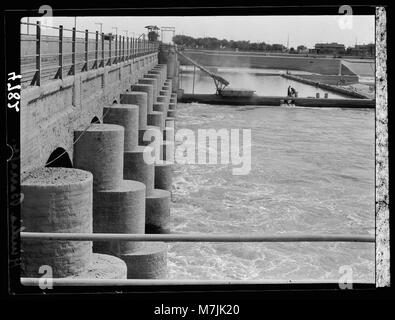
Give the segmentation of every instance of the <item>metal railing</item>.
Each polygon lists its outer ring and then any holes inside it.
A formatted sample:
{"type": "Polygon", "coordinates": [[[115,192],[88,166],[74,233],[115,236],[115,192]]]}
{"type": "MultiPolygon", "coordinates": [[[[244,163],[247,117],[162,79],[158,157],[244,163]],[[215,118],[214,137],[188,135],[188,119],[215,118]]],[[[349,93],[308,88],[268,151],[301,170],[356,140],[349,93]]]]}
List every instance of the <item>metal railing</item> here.
{"type": "MultiPolygon", "coordinates": [[[[249,234],[180,234],[176,233],[168,234],[120,234],[98,233],[52,233],[30,232],[20,232],[21,240],[45,240],[49,241],[60,240],[83,241],[146,241],[153,242],[157,241],[166,242],[294,242],[342,242],[375,243],[375,235],[363,235],[323,234],[319,235],[311,234],[283,234],[271,235],[249,234]]],[[[62,278],[50,278],[52,285],[57,286],[148,286],[196,285],[282,285],[286,284],[307,285],[321,283],[334,284],[338,284],[338,280],[298,280],[294,281],[286,280],[179,280],[153,279],[84,279],[62,278]]],[[[38,286],[43,280],[43,278],[30,278],[22,277],[20,280],[22,285],[27,286],[38,286]]],[[[353,284],[373,285],[374,283],[362,281],[353,281],[353,284]]]]}
{"type": "Polygon", "coordinates": [[[35,23],[21,22],[21,25],[30,25],[35,26],[35,35],[21,33],[21,62],[22,84],[25,85],[37,86],[41,85],[42,80],[62,79],[66,75],[74,75],[80,72],[96,69],[126,61],[133,61],[137,58],[158,52],[159,46],[159,42],[118,35],[107,35],[103,33],[77,30],[75,28],[67,29],[61,25],[57,27],[42,25],[39,20],[35,23]],[[58,35],[43,35],[43,29],[48,29],[57,30],[58,35]],[[64,36],[67,31],[69,36],[64,36]]]}
{"type": "Polygon", "coordinates": [[[180,234],[176,233],[168,234],[123,234],[101,233],[53,233],[31,232],[20,232],[21,240],[61,240],[84,241],[149,241],[153,242],[157,241],[166,242],[371,242],[375,242],[375,235],[354,235],[334,234],[320,235],[296,234],[292,235],[282,234],[275,235],[245,234],[180,234]]]}

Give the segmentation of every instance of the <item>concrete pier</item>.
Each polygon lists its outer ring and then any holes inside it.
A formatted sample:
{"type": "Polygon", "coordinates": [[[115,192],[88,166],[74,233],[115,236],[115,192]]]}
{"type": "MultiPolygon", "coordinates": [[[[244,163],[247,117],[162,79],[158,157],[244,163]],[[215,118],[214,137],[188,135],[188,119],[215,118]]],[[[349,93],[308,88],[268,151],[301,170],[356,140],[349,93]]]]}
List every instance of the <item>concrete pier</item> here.
{"type": "Polygon", "coordinates": [[[156,102],[156,98],[158,94],[158,80],[155,78],[142,78],[138,80],[139,85],[140,84],[145,84],[152,85],[153,89],[153,102],[154,104],[156,102]]]}
{"type": "Polygon", "coordinates": [[[154,189],[152,193],[146,197],[146,233],[170,233],[170,203],[171,195],[169,191],[165,190],[158,189],[154,189]]]}
{"type": "Polygon", "coordinates": [[[110,190],[118,188],[123,178],[123,161],[124,139],[124,128],[118,125],[106,124],[94,124],[87,130],[81,129],[75,131],[74,158],[74,167],[91,172],[93,175],[93,186],[94,190],[110,190]]]}
{"type": "Polygon", "coordinates": [[[125,93],[120,95],[120,104],[138,105],[139,107],[138,128],[141,129],[145,129],[147,125],[147,102],[148,96],[146,92],[134,91],[135,92],[131,92],[125,93]]]}
{"type": "MultiPolygon", "coordinates": [[[[36,176],[28,175],[38,171],[29,170],[22,185],[25,198],[22,207],[23,221],[26,231],[41,232],[124,233],[133,234],[170,232],[170,204],[172,181],[172,163],[146,162],[145,155],[151,158],[158,152],[158,158],[166,160],[174,138],[174,121],[169,121],[168,108],[175,83],[168,76],[168,63],[157,64],[157,55],[152,55],[105,67],[63,79],[45,89],[35,88],[25,94],[24,99],[40,107],[39,101],[45,100],[45,105],[54,105],[53,111],[58,115],[58,111],[74,115],[53,121],[57,127],[47,126],[45,135],[50,137],[50,132],[55,132],[55,139],[50,139],[51,147],[43,146],[46,154],[49,149],[66,141],[67,149],[75,169],[61,168],[46,168],[36,176]],[[151,142],[142,142],[143,134],[152,132],[158,133],[162,143],[158,151],[145,146],[151,142]],[[67,96],[62,101],[62,110],[52,103],[67,91],[67,96]],[[58,137],[55,128],[59,128],[64,136],[58,137]],[[51,101],[51,93],[56,94],[56,99],[51,101]],[[72,139],[63,139],[68,133],[72,139]],[[96,124],[92,121],[99,121],[103,124],[96,124]],[[79,111],[73,113],[71,107],[79,111]]],[[[23,243],[24,252],[22,270],[24,276],[40,277],[39,266],[48,264],[54,268],[54,277],[70,277],[82,279],[105,278],[123,279],[127,277],[136,279],[165,278],[167,273],[167,245],[159,242],[107,241],[34,241],[23,243]]],[[[26,147],[27,136],[24,136],[24,162],[29,158],[26,147]]],[[[29,110],[27,126],[34,123],[34,116],[29,110]]],[[[32,161],[32,168],[39,163],[32,161]]]]}
{"type": "MultiPolygon", "coordinates": [[[[31,172],[21,184],[21,190],[24,195],[21,210],[22,225],[27,232],[73,232],[92,233],[92,199],[93,177],[91,173],[83,170],[64,168],[42,168],[31,172]]],[[[40,277],[40,266],[51,266],[54,277],[65,277],[79,274],[87,269],[92,260],[92,242],[66,241],[36,241],[22,241],[21,245],[22,253],[22,275],[30,277],[40,277]]]]}
{"type": "Polygon", "coordinates": [[[165,105],[167,111],[169,103],[169,99],[164,95],[159,95],[157,98],[158,103],[161,103],[165,105]]]}
{"type": "Polygon", "coordinates": [[[173,168],[172,163],[168,162],[164,162],[161,164],[155,164],[155,188],[158,189],[166,190],[170,192],[171,192],[172,188],[172,179],[173,171],[172,173],[173,168]]]}
{"type": "Polygon", "coordinates": [[[131,86],[131,90],[133,91],[142,92],[146,92],[147,96],[147,113],[149,113],[153,111],[152,107],[153,103],[153,89],[152,85],[146,84],[135,84],[131,86]]]}
{"type": "Polygon", "coordinates": [[[167,115],[167,117],[174,118],[176,118],[176,110],[168,110],[167,115]]]}
{"type": "Polygon", "coordinates": [[[143,79],[152,79],[156,80],[157,86],[156,90],[157,94],[161,90],[162,86],[161,78],[160,74],[145,74],[143,77],[143,79]]]}
{"type": "Polygon", "coordinates": [[[152,111],[152,112],[148,114],[148,118],[147,119],[148,125],[150,125],[158,127],[162,130],[164,129],[165,125],[165,115],[162,113],[164,112],[156,111],[152,111]]]}
{"type": "Polygon", "coordinates": [[[118,104],[103,108],[103,123],[112,124],[116,124],[124,127],[124,150],[133,150],[138,144],[138,138],[139,116],[139,111],[140,107],[138,105],[126,104],[118,104]]]}
{"type": "MultiPolygon", "coordinates": [[[[99,233],[145,233],[145,204],[146,188],[144,184],[140,182],[128,180],[123,180],[119,188],[111,190],[102,190],[93,193],[93,231],[99,233]]],[[[123,253],[133,252],[141,248],[141,242],[127,242],[95,241],[93,247],[94,252],[103,253],[119,256],[123,253]]]]}
{"type": "Polygon", "coordinates": [[[144,146],[140,146],[131,151],[124,152],[124,161],[125,165],[124,170],[124,179],[138,181],[144,183],[146,187],[146,196],[152,194],[154,187],[154,163],[150,164],[145,162],[144,157],[144,153],[150,154],[154,151],[152,148],[144,146]]]}
{"type": "Polygon", "coordinates": [[[167,244],[159,242],[158,243],[152,242],[154,243],[146,243],[145,247],[139,251],[127,254],[121,255],[121,259],[126,262],[127,268],[127,279],[163,279],[167,277],[167,244]]]}
{"type": "Polygon", "coordinates": [[[168,112],[167,111],[167,109],[165,103],[161,102],[156,102],[158,103],[154,103],[153,107],[154,111],[158,111],[164,113],[168,112]]]}

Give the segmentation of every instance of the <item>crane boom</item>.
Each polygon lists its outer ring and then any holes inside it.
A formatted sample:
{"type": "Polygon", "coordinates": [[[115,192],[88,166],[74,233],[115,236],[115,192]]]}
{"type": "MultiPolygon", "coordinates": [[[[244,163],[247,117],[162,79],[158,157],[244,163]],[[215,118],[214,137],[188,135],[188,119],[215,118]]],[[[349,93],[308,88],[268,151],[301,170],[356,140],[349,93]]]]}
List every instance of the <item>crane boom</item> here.
{"type": "Polygon", "coordinates": [[[183,57],[193,65],[197,67],[204,72],[210,76],[214,81],[215,85],[217,89],[217,93],[220,93],[225,87],[229,85],[229,82],[225,79],[217,74],[210,71],[193,60],[181,52],[179,50],[175,49],[176,53],[182,56],[183,57]]]}

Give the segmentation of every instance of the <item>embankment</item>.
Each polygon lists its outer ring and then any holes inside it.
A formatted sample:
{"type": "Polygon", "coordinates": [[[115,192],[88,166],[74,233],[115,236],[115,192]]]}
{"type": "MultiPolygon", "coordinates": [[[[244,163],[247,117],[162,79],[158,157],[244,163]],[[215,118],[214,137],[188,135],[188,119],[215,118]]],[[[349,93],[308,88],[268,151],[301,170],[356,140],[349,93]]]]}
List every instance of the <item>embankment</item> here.
{"type": "MultiPolygon", "coordinates": [[[[341,59],[332,58],[288,56],[272,56],[252,53],[248,54],[217,52],[186,50],[184,53],[189,57],[204,66],[226,67],[246,67],[255,68],[278,69],[305,71],[313,73],[317,73],[327,75],[337,75],[341,72],[346,75],[354,75],[348,69],[342,68],[341,59]]],[[[181,65],[189,65],[190,63],[180,56],[180,61],[181,65]]]]}

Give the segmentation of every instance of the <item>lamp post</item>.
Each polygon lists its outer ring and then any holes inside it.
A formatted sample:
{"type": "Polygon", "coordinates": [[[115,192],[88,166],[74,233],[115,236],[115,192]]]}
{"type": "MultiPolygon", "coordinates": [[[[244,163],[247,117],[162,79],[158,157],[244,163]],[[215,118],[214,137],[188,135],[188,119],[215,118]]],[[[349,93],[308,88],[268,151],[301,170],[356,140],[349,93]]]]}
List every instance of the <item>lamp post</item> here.
{"type": "Polygon", "coordinates": [[[95,23],[96,25],[100,25],[100,34],[102,34],[102,29],[103,23],[95,23]]]}

